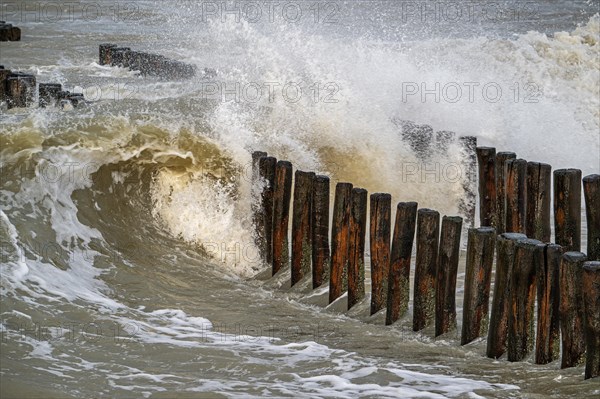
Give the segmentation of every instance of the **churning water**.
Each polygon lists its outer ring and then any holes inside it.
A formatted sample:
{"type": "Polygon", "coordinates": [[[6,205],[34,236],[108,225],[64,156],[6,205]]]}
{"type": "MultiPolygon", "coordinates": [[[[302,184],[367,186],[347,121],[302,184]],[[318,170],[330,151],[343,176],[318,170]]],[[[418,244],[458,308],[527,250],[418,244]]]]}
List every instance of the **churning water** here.
{"type": "MultiPolygon", "coordinates": [[[[296,168],[329,174],[333,181],[349,181],[372,192],[391,192],[394,202],[413,200],[448,215],[456,214],[462,190],[456,167],[462,163],[456,148],[422,161],[401,138],[396,121],[402,119],[478,138],[480,143],[558,168],[575,166],[587,174],[600,172],[600,22],[598,1],[476,2],[344,1],[232,2],[191,0],[139,1],[82,0],[70,2],[2,1],[0,18],[23,28],[23,41],[0,44],[0,65],[38,75],[38,82],[58,82],[85,95],[92,104],[70,111],[53,108],[0,110],[1,369],[1,397],[309,397],[538,398],[591,397],[600,393],[599,381],[582,381],[583,368],[559,370],[557,362],[544,366],[484,358],[485,340],[461,347],[455,333],[434,340],[432,332],[411,333],[408,318],[385,328],[381,314],[369,319],[364,303],[349,314],[324,308],[319,292],[280,289],[283,278],[268,282],[252,277],[265,268],[255,253],[251,214],[250,153],[257,149],[291,161],[296,168]],[[109,41],[218,70],[217,78],[174,82],[141,77],[126,69],[98,65],[98,44],[109,41]]],[[[462,297],[464,264],[461,260],[457,296],[462,297]]]]}

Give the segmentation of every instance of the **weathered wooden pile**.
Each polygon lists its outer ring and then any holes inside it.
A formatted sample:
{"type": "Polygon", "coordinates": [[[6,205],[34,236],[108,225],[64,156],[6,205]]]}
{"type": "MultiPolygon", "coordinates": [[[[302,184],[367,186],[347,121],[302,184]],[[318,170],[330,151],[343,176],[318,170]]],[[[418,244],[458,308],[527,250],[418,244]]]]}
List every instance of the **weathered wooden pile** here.
{"type": "Polygon", "coordinates": [[[0,21],[0,42],[11,41],[21,41],[21,28],[16,27],[11,24],[4,21],[0,21]]]}
{"type": "Polygon", "coordinates": [[[0,66],[0,102],[6,101],[8,108],[23,107],[32,106],[35,100],[36,82],[36,78],[34,75],[15,72],[4,68],[4,66],[0,66]]]}
{"type": "Polygon", "coordinates": [[[64,91],[61,84],[53,83],[42,83],[36,84],[36,77],[31,74],[27,74],[4,69],[4,66],[0,65],[0,103],[6,102],[8,109],[14,108],[29,107],[35,104],[36,98],[36,89],[38,92],[38,103],[40,107],[54,106],[66,102],[76,107],[85,103],[83,94],[64,91]]]}
{"type": "MultiPolygon", "coordinates": [[[[128,47],[120,47],[115,44],[100,44],[99,49],[99,64],[122,67],[127,68],[133,71],[138,71],[144,76],[154,76],[166,79],[188,79],[194,77],[197,72],[197,66],[170,59],[161,55],[135,51],[128,47]]],[[[214,71],[206,69],[202,72],[205,74],[213,73],[214,71]]]]}
{"type": "MultiPolygon", "coordinates": [[[[465,139],[466,147],[474,150],[467,156],[478,159],[480,227],[468,229],[461,346],[487,335],[487,357],[498,358],[506,353],[508,361],[522,361],[534,350],[536,364],[546,364],[561,357],[561,369],[585,363],[585,378],[599,377],[600,373],[600,175],[591,175],[582,179],[579,169],[554,170],[554,243],[551,243],[551,166],[519,159],[514,154],[469,144],[477,141],[465,139]],[[587,255],[581,252],[581,181],[585,192],[588,239],[587,255]],[[494,257],[496,266],[490,312],[494,257]],[[533,317],[537,298],[537,321],[533,317]]],[[[272,276],[286,269],[291,269],[291,286],[311,278],[313,290],[328,284],[330,305],[347,292],[348,310],[365,298],[365,245],[368,218],[371,280],[370,315],[385,310],[385,324],[392,324],[407,314],[409,307],[411,255],[416,232],[416,254],[413,296],[413,331],[419,331],[435,323],[435,335],[439,336],[456,328],[456,284],[463,219],[456,216],[444,216],[440,222],[440,213],[430,209],[419,209],[416,202],[398,202],[393,232],[391,224],[392,197],[387,193],[370,194],[370,212],[367,216],[368,191],[346,183],[336,183],[330,232],[330,178],[299,170],[294,173],[291,163],[277,160],[263,152],[255,152],[253,156],[254,184],[262,190],[253,210],[258,247],[264,260],[272,266],[272,276]],[[288,238],[290,215],[292,220],[290,244],[288,238]]]]}

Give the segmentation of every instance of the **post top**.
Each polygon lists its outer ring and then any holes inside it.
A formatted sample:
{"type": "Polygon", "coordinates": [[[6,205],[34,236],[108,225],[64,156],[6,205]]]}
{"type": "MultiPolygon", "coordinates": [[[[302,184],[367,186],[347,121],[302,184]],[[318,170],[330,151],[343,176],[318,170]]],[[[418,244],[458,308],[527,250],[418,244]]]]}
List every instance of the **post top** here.
{"type": "Polygon", "coordinates": [[[433,215],[439,216],[439,212],[435,210],[428,208],[422,208],[418,210],[419,215],[420,214],[433,215]]]}
{"type": "Polygon", "coordinates": [[[414,208],[418,207],[418,203],[416,202],[400,202],[396,205],[398,209],[403,208],[414,208]]]}
{"type": "Polygon", "coordinates": [[[461,223],[463,222],[463,218],[459,216],[452,216],[444,215],[442,219],[445,220],[456,223],[461,223]]]}
{"type": "Polygon", "coordinates": [[[544,244],[540,241],[535,239],[527,238],[526,239],[520,240],[516,243],[516,246],[526,248],[532,248],[540,246],[544,246],[544,244]]]}
{"type": "Polygon", "coordinates": [[[284,160],[280,160],[277,162],[277,166],[282,167],[288,168],[292,168],[292,166],[291,162],[284,160]]]}
{"type": "Polygon", "coordinates": [[[600,271],[600,261],[588,261],[584,263],[583,268],[584,270],[592,272],[596,272],[600,271]]]}
{"type": "Polygon", "coordinates": [[[563,259],[564,259],[571,262],[582,262],[586,260],[587,259],[587,255],[581,252],[575,251],[570,251],[563,254],[563,259]]]}
{"type": "Polygon", "coordinates": [[[480,226],[482,227],[475,228],[471,228],[470,227],[469,232],[473,231],[475,233],[487,235],[495,235],[496,231],[494,227],[488,226],[480,226]]]}
{"type": "Polygon", "coordinates": [[[330,177],[326,175],[315,175],[315,181],[320,182],[327,182],[327,184],[330,180],[330,177]]]}
{"type": "Polygon", "coordinates": [[[504,233],[500,235],[499,234],[499,238],[505,240],[517,241],[525,239],[527,239],[527,237],[525,234],[519,233],[504,233]]]}
{"type": "Polygon", "coordinates": [[[499,152],[495,155],[498,157],[512,158],[516,158],[516,153],[512,152],[502,151],[504,152],[499,152]]]}

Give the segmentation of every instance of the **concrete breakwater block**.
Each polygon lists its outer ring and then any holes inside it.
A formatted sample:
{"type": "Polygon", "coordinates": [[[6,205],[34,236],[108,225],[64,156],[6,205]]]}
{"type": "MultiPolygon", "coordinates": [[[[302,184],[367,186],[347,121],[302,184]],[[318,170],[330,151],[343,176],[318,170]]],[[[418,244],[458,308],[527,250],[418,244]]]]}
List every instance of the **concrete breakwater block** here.
{"type": "Polygon", "coordinates": [[[0,41],[21,41],[21,29],[3,21],[0,21],[0,41]]]}
{"type": "MultiPolygon", "coordinates": [[[[99,44],[99,64],[122,67],[127,68],[133,71],[138,71],[144,76],[154,76],[166,79],[188,79],[194,77],[197,73],[197,66],[170,59],[164,56],[145,52],[135,51],[128,47],[120,47],[114,44],[99,44]]],[[[208,68],[203,71],[204,76],[213,76],[217,72],[208,68]]]]}

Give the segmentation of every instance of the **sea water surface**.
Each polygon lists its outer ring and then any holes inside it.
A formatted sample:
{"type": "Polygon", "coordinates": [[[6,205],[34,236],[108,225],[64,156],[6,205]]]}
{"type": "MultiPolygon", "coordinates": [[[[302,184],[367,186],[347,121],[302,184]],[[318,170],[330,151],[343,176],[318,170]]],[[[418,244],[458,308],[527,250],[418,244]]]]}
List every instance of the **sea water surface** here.
{"type": "MultiPolygon", "coordinates": [[[[239,2],[172,0],[135,1],[83,0],[68,2],[2,1],[0,18],[23,28],[22,42],[0,42],[0,65],[36,75],[39,82],[60,82],[70,91],[83,92],[91,104],[79,109],[0,109],[0,253],[1,259],[0,346],[0,393],[3,398],[199,397],[544,398],[593,397],[600,393],[598,380],[583,381],[583,367],[560,370],[558,361],[545,366],[485,358],[485,338],[461,348],[457,331],[434,340],[432,328],[416,334],[411,331],[411,312],[393,327],[384,326],[382,313],[368,318],[368,302],[347,313],[335,306],[325,309],[326,286],[312,293],[305,284],[288,290],[289,272],[268,281],[254,244],[252,220],[251,152],[259,149],[292,162],[295,168],[330,175],[332,182],[349,181],[372,192],[391,192],[394,202],[412,200],[447,215],[456,215],[464,187],[452,172],[463,161],[457,147],[422,160],[401,137],[396,120],[409,120],[461,135],[476,135],[480,144],[518,153],[519,157],[551,164],[554,168],[575,167],[587,174],[600,172],[600,22],[598,1],[507,1],[481,2],[339,1],[239,2]],[[218,72],[214,78],[201,74],[187,82],[153,79],[125,69],[98,65],[98,44],[113,43],[160,54],[218,72]]],[[[460,329],[464,266],[461,258],[458,286],[458,320],[460,329]]]]}

